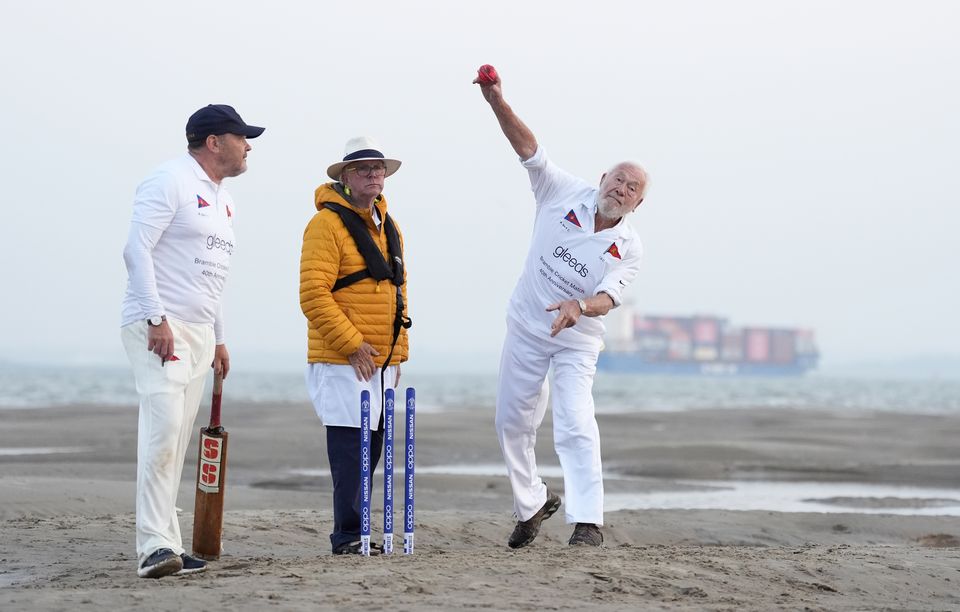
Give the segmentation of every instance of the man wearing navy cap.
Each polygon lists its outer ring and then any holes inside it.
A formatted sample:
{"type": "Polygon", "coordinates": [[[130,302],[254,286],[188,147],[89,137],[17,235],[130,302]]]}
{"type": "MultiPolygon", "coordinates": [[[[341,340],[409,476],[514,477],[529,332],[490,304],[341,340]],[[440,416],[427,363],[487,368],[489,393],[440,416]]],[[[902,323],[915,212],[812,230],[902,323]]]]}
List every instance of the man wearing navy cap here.
{"type": "Polygon", "coordinates": [[[222,181],[246,172],[246,158],[251,147],[246,140],[258,137],[265,128],[247,125],[231,106],[210,104],[191,115],[186,125],[187,153],[156,168],[137,188],[128,238],[123,254],[129,278],[122,306],[121,338],[132,366],[140,399],[138,431],[138,460],[136,506],[136,543],[139,577],[153,578],[204,571],[207,564],[184,553],[176,511],[176,500],[186,449],[193,429],[209,366],[226,377],[231,365],[225,343],[220,297],[228,274],[235,245],[233,222],[237,209],[222,181]]]}

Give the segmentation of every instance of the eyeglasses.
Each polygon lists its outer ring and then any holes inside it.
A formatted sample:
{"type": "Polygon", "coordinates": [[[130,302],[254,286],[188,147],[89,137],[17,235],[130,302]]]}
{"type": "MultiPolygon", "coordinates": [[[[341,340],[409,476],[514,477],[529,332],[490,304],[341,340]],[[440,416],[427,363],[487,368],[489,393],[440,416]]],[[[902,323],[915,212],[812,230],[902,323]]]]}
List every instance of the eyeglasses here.
{"type": "Polygon", "coordinates": [[[370,177],[382,175],[386,174],[386,168],[384,164],[369,165],[365,164],[363,165],[353,166],[346,169],[345,171],[349,172],[351,171],[362,177],[370,177]]]}

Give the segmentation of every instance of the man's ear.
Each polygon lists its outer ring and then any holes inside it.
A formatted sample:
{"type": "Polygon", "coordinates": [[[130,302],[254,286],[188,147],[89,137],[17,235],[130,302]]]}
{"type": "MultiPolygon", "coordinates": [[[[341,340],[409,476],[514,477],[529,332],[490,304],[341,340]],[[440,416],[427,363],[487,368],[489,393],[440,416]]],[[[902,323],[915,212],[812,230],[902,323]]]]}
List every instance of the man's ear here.
{"type": "Polygon", "coordinates": [[[212,134],[207,136],[205,143],[206,147],[211,151],[214,152],[218,151],[219,147],[219,141],[217,136],[212,134]],[[213,141],[210,140],[213,139],[213,141]]]}

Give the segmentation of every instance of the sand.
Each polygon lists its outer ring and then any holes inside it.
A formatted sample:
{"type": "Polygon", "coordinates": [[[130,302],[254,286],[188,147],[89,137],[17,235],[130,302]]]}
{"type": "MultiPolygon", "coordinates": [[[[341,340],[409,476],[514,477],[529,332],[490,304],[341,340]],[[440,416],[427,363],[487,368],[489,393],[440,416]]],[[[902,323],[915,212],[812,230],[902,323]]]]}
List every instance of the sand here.
{"type": "MultiPolygon", "coordinates": [[[[372,558],[329,555],[330,497],[322,429],[308,404],[236,404],[225,400],[225,420],[231,435],[223,557],[204,574],[155,580],[137,579],[133,544],[136,410],[92,406],[0,411],[0,610],[207,609],[337,610],[360,606],[393,610],[462,609],[517,610],[659,609],[672,610],[927,610],[960,609],[960,517],[879,514],[710,510],[621,510],[607,513],[603,549],[572,548],[565,545],[571,529],[560,512],[548,521],[532,546],[515,552],[505,545],[515,520],[505,476],[428,474],[428,467],[448,464],[495,465],[501,462],[489,406],[467,407],[454,412],[418,415],[418,452],[416,554],[372,558]],[[10,454],[9,449],[60,449],[57,453],[10,454]]],[[[600,416],[608,490],[611,495],[682,489],[692,480],[755,480],[916,485],[960,491],[960,417],[824,411],[723,410],[600,416]]],[[[185,544],[191,541],[194,472],[189,457],[179,500],[185,544]]],[[[542,429],[537,452],[543,465],[555,465],[549,416],[542,429]]],[[[861,498],[826,501],[881,509],[897,500],[861,498]]],[[[950,498],[911,500],[919,508],[960,503],[950,498]]],[[[548,485],[562,494],[562,478],[547,477],[548,485]]]]}

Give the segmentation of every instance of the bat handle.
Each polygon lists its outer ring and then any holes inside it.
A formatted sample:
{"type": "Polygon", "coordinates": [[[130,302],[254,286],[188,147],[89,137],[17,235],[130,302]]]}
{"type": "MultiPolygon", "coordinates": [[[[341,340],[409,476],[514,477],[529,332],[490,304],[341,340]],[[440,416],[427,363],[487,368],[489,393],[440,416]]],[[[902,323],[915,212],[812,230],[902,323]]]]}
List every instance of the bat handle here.
{"type": "Polygon", "coordinates": [[[209,428],[212,430],[221,427],[221,406],[223,379],[222,373],[215,372],[212,398],[211,405],[211,415],[209,428]]]}

